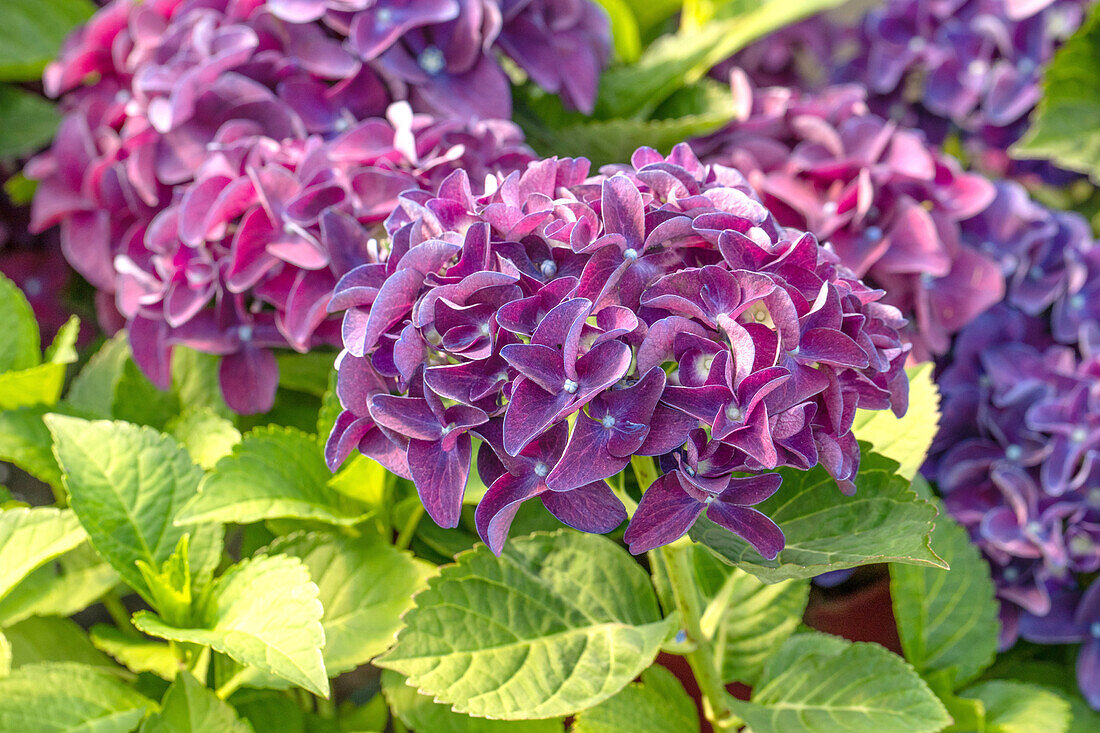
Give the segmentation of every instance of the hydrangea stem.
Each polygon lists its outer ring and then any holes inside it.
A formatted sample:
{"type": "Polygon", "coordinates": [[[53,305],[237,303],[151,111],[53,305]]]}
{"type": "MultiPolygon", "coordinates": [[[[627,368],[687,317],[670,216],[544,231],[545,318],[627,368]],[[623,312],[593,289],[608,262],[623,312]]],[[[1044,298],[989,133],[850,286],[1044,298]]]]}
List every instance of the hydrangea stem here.
{"type": "MultiPolygon", "coordinates": [[[[693,544],[686,536],[649,554],[654,574],[659,573],[658,563],[663,566],[684,636],[684,656],[691,668],[704,700],[704,712],[716,731],[734,730],[744,724],[733,712],[728,703],[729,696],[719,674],[711,641],[703,632],[700,623],[703,611],[700,593],[697,586],[693,558],[693,544]]],[[[631,466],[643,491],[660,476],[654,458],[635,456],[631,460],[631,466]]]]}
{"type": "Polygon", "coordinates": [[[668,576],[669,584],[687,643],[694,649],[684,654],[703,696],[706,717],[717,731],[733,730],[744,724],[733,712],[728,703],[729,695],[721,681],[711,643],[701,629],[700,620],[702,613],[699,593],[696,586],[691,543],[678,542],[660,548],[668,576]]]}

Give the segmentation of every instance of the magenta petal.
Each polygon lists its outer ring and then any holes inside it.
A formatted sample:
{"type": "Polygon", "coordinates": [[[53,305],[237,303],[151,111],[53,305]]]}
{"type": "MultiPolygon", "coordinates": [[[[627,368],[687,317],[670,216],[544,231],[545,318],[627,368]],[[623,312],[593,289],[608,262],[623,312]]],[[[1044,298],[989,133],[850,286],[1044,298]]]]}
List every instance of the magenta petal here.
{"type": "Polygon", "coordinates": [[[507,538],[511,523],[523,502],[539,494],[540,482],[531,474],[518,476],[505,472],[489,488],[475,510],[475,523],[479,535],[493,553],[499,556],[507,538]]]}
{"type": "Polygon", "coordinates": [[[838,330],[828,329],[811,329],[802,335],[797,356],[805,361],[819,361],[858,369],[867,368],[869,364],[866,352],[851,338],[838,330]]]}
{"type": "Polygon", "coordinates": [[[326,462],[331,471],[335,472],[343,463],[353,450],[357,448],[364,435],[375,425],[370,417],[358,417],[350,411],[346,410],[340,413],[326,442],[325,453],[326,462]]]}
{"type": "Polygon", "coordinates": [[[521,374],[534,382],[548,392],[560,392],[567,377],[562,368],[562,357],[556,349],[535,344],[509,344],[502,348],[500,354],[507,362],[521,374]]]}
{"type": "Polygon", "coordinates": [[[219,366],[219,380],[226,403],[233,411],[242,414],[256,414],[270,411],[274,404],[279,374],[276,358],[271,351],[246,344],[240,351],[223,357],[219,366]]]}
{"type": "Polygon", "coordinates": [[[1093,635],[1081,648],[1078,654],[1076,669],[1078,685],[1083,695],[1093,709],[1100,709],[1100,638],[1093,635]]]}
{"type": "Polygon", "coordinates": [[[686,493],[680,485],[676,471],[659,477],[645,492],[624,535],[631,554],[639,554],[672,542],[685,534],[703,511],[705,505],[686,493]]]}
{"type": "Polygon", "coordinates": [[[751,508],[726,503],[719,499],[711,503],[707,511],[708,518],[742,538],[750,544],[767,560],[774,560],[785,545],[785,538],[781,529],[767,516],[751,508]]]}
{"type": "Polygon", "coordinates": [[[472,443],[469,434],[462,434],[451,451],[443,450],[438,442],[423,440],[410,440],[407,455],[410,472],[418,493],[427,513],[441,528],[452,528],[457,526],[461,515],[462,500],[472,459],[472,443]]]}
{"type": "Polygon", "coordinates": [[[515,456],[535,438],[559,418],[559,413],[565,410],[573,400],[573,395],[563,392],[549,393],[530,380],[522,378],[515,386],[504,417],[504,450],[510,455],[515,456]]]}
{"type": "Polygon", "coordinates": [[[780,487],[782,483],[782,477],[777,473],[769,473],[753,476],[731,478],[728,487],[719,495],[718,499],[725,503],[744,506],[750,506],[758,504],[773,495],[780,487]]]}
{"type": "Polygon", "coordinates": [[[618,174],[606,179],[602,185],[601,206],[605,232],[621,234],[625,238],[627,247],[635,250],[639,256],[643,245],[644,229],[644,214],[642,198],[637,186],[625,175],[618,174]]]}
{"type": "Polygon", "coordinates": [[[569,443],[561,459],[547,477],[545,481],[551,490],[557,492],[570,491],[595,481],[611,477],[623,469],[629,462],[629,456],[620,458],[611,455],[608,449],[608,444],[614,432],[614,428],[604,428],[600,423],[582,412],[577,417],[569,443]]]}
{"type": "Polygon", "coordinates": [[[349,351],[358,357],[374,349],[383,333],[403,319],[410,312],[423,280],[423,274],[414,269],[403,269],[396,272],[383,283],[368,314],[361,341],[347,344],[349,351]]]}
{"type": "Polygon", "coordinates": [[[628,518],[625,508],[604,480],[592,482],[567,492],[544,492],[541,496],[542,501],[547,510],[562,522],[580,531],[600,534],[612,531],[628,518]]]}
{"type": "Polygon", "coordinates": [[[426,400],[416,397],[402,397],[385,394],[373,396],[370,405],[371,415],[377,423],[411,439],[426,441],[437,441],[442,438],[443,432],[439,419],[433,411],[426,400]]]}

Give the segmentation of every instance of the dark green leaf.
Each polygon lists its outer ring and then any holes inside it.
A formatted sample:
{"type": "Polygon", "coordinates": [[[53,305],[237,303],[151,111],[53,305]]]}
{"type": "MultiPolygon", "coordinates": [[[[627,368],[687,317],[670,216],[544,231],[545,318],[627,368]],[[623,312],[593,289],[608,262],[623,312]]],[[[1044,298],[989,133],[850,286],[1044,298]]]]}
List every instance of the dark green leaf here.
{"type": "MultiPolygon", "coordinates": [[[[54,104],[38,94],[4,84],[0,84],[0,159],[12,159],[22,157],[34,152],[50,141],[58,125],[59,117],[54,104]]],[[[0,8],[0,18],[3,12],[0,8]]]]}
{"type": "Polygon", "coordinates": [[[0,6],[0,81],[28,81],[37,80],[46,64],[56,56],[66,35],[74,26],[90,17],[96,7],[88,0],[5,0],[0,6]]]}
{"type": "Polygon", "coordinates": [[[235,710],[202,685],[187,671],[179,674],[165,696],[160,710],[153,713],[141,726],[141,733],[252,733],[252,727],[239,719],[235,710]]]}
{"type": "Polygon", "coordinates": [[[989,568],[977,547],[971,543],[967,532],[943,510],[932,535],[932,547],[950,566],[950,570],[897,564],[890,567],[893,608],[905,657],[923,675],[950,670],[954,674],[956,688],[977,677],[993,660],[996,653],[999,632],[998,605],[989,568]]]}
{"type": "Polygon", "coordinates": [[[1031,126],[1027,133],[1010,151],[1014,156],[1025,158],[1049,158],[1062,167],[1090,174],[1094,181],[1100,180],[1100,6],[1093,5],[1084,24],[1063,44],[1045,70],[1043,92],[1031,117],[1031,126]]]}
{"type": "Polygon", "coordinates": [[[633,733],[696,733],[700,730],[699,715],[694,703],[675,676],[664,667],[654,666],[642,672],[641,683],[632,683],[614,696],[594,707],[579,713],[570,733],[620,733],[627,730],[633,733]]]}
{"type": "Polygon", "coordinates": [[[154,703],[138,693],[109,671],[85,665],[69,663],[32,665],[16,671],[6,678],[0,679],[0,730],[23,733],[130,733],[154,703]]]}

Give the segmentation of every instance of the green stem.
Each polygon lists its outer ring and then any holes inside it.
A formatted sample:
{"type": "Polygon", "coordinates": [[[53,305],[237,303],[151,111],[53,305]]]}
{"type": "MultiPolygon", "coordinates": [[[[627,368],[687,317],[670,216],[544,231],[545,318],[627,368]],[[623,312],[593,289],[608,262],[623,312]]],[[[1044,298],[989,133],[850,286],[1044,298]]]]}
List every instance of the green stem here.
{"type": "Polygon", "coordinates": [[[215,694],[219,699],[226,700],[246,682],[250,671],[247,667],[238,671],[216,690],[215,694]]]}
{"type": "Polygon", "coordinates": [[[699,594],[696,585],[691,543],[679,541],[661,548],[661,554],[665,564],[671,590],[688,647],[693,650],[685,652],[684,656],[692,670],[704,700],[704,713],[717,731],[733,730],[743,724],[728,704],[729,696],[721,679],[710,641],[704,634],[700,625],[702,611],[699,594]]]}
{"type": "Polygon", "coordinates": [[[337,710],[335,702],[332,698],[315,697],[315,702],[317,714],[324,719],[334,720],[337,716],[337,710]]]}
{"type": "Polygon", "coordinates": [[[418,502],[413,509],[408,519],[399,534],[395,542],[395,546],[400,549],[406,549],[410,543],[417,527],[424,514],[424,507],[418,502]]]}
{"type": "Polygon", "coordinates": [[[120,631],[128,636],[139,637],[140,635],[131,623],[131,615],[122,603],[121,599],[116,591],[112,590],[107,593],[101,598],[101,602],[120,631]]]}

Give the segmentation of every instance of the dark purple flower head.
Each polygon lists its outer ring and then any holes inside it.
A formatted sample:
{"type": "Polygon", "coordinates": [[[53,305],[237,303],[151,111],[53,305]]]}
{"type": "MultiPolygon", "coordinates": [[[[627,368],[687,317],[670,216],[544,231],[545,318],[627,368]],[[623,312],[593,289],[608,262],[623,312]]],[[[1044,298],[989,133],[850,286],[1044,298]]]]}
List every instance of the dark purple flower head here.
{"type": "Polygon", "coordinates": [[[672,541],[710,504],[710,515],[773,558],[782,546],[782,533],[764,516],[749,508],[778,488],[778,474],[743,477],[781,466],[807,468],[821,463],[848,489],[860,458],[851,428],[856,408],[905,410],[907,383],[902,366],[910,350],[898,334],[905,321],[809,235],[780,227],[737,170],[703,163],[683,144],[666,158],[647,148],[636,151],[630,165],[611,166],[589,179],[587,161],[550,159],[530,164],[525,171],[489,179],[487,192],[476,196],[462,170],[440,182],[436,194],[409,192],[385,224],[391,241],[386,262],[363,265],[347,273],[336,287],[330,310],[344,310],[345,369],[340,370],[341,397],[347,412],[330,441],[334,466],[359,434],[343,426],[376,426],[391,445],[361,444],[363,452],[384,461],[402,452],[429,514],[444,527],[457,523],[470,460],[463,446],[455,457],[439,439],[440,424],[481,438],[477,468],[490,489],[474,514],[483,539],[498,552],[520,502],[536,496],[563,522],[587,531],[609,531],[626,517],[604,480],[623,470],[632,456],[660,456],[666,471],[661,486],[680,497],[674,503],[658,501],[662,488],[650,490],[627,532],[637,551],[672,541]],[[478,416],[478,420],[426,417],[414,424],[401,422],[390,402],[414,398],[478,416]],[[360,377],[369,364],[373,379],[360,377]]]}
{"type": "Polygon", "coordinates": [[[887,293],[884,301],[896,306],[911,320],[908,334],[918,358],[946,351],[951,335],[1003,296],[1004,282],[999,261],[961,236],[964,223],[987,208],[996,194],[992,184],[980,176],[962,172],[955,162],[929,147],[920,133],[900,127],[869,112],[860,89],[838,85],[809,96],[782,87],[754,91],[742,75],[732,75],[735,98],[747,113],[745,118],[699,143],[707,161],[733,165],[743,172],[781,224],[812,231],[853,271],[887,293]]]}

